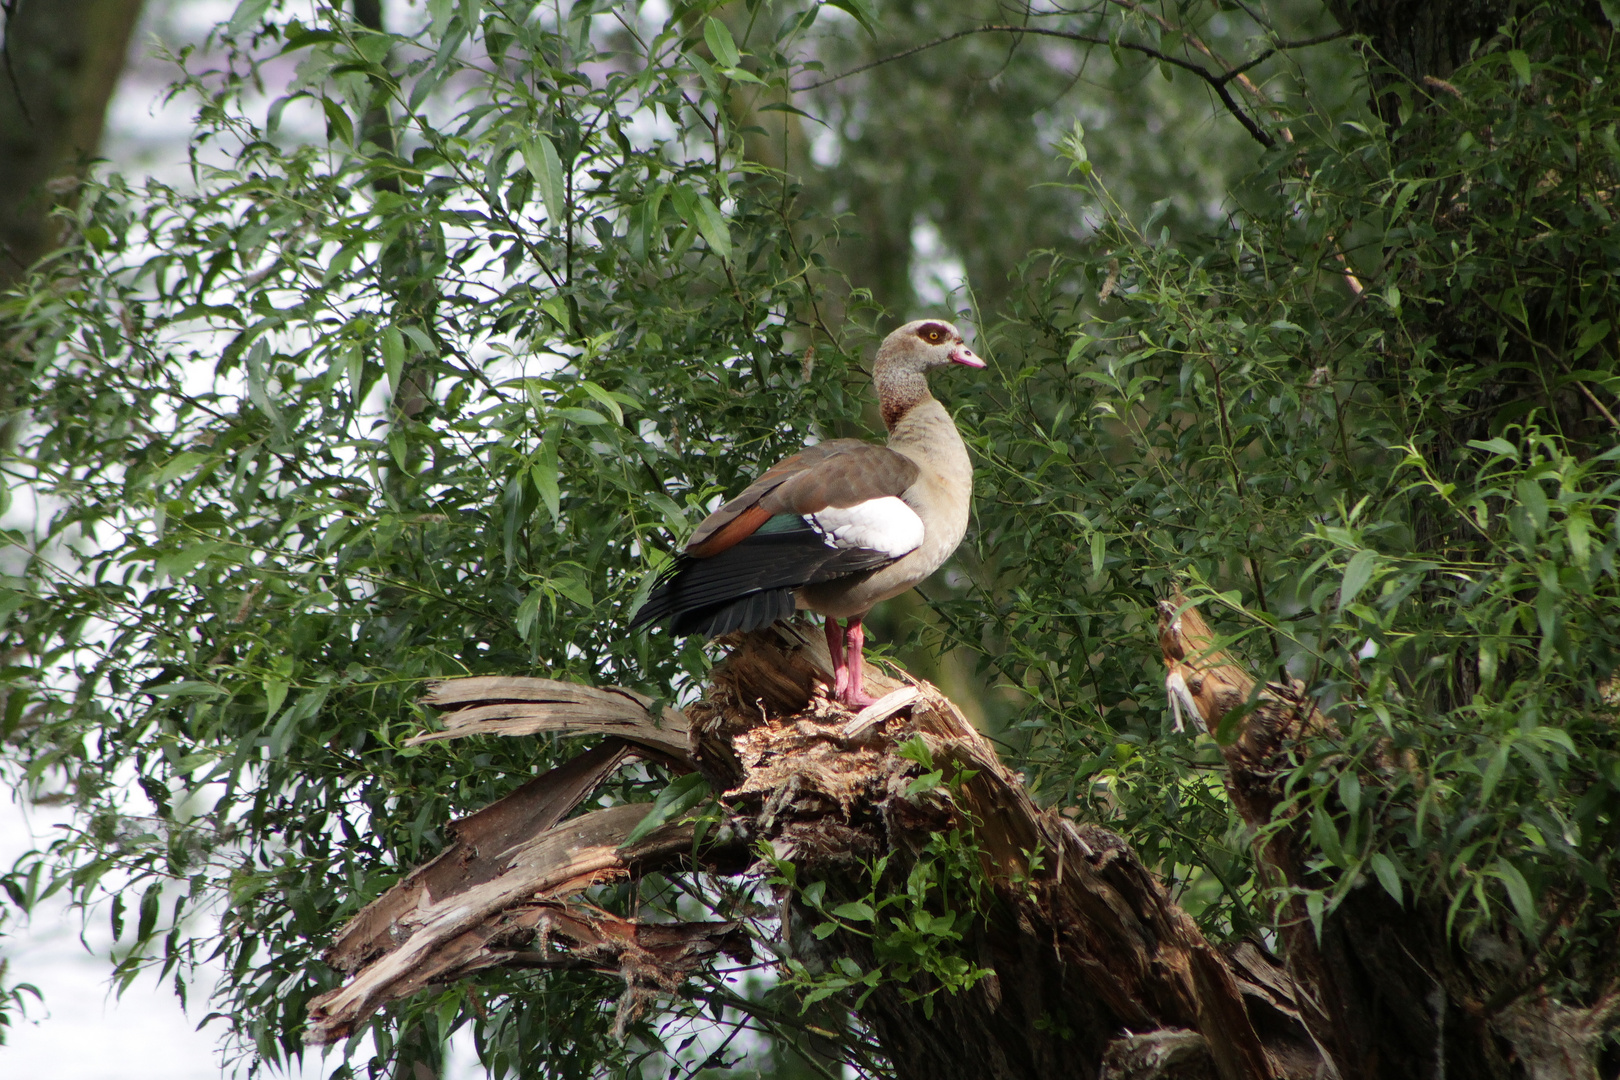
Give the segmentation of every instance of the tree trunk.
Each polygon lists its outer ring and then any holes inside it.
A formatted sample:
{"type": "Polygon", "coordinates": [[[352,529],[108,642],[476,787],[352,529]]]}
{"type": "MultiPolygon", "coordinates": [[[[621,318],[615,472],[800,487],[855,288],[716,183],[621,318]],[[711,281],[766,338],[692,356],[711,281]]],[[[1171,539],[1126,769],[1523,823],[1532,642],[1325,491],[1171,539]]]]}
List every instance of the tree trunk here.
{"type": "Polygon", "coordinates": [[[1469,57],[1473,42],[1495,30],[1509,14],[1511,4],[1498,0],[1328,0],[1327,7],[1342,27],[1365,37],[1375,63],[1383,63],[1413,82],[1421,82],[1425,75],[1443,79],[1469,57]]]}
{"type": "MultiPolygon", "coordinates": [[[[11,287],[36,262],[67,239],[52,226],[52,211],[73,193],[70,180],[99,146],[107,108],[122,70],[142,0],[17,0],[7,7],[3,53],[0,57],[0,291],[11,287]]],[[[12,445],[18,421],[14,410],[26,397],[26,364],[12,359],[0,326],[0,448],[12,445]]]]}
{"type": "MultiPolygon", "coordinates": [[[[1298,890],[1278,928],[1295,985],[1308,988],[1300,1015],[1342,1080],[1441,1080],[1445,1077],[1596,1080],[1596,1058],[1607,1026],[1620,1008],[1620,987],[1596,987],[1597,1005],[1581,1010],[1552,1000],[1527,980],[1523,965],[1501,960],[1517,951],[1512,928],[1479,931],[1467,946],[1447,932],[1443,899],[1419,895],[1399,904],[1379,885],[1368,880],[1352,888],[1335,909],[1314,919],[1298,890]]],[[[1166,687],[1178,712],[1191,711],[1210,731],[1235,712],[1244,714],[1230,743],[1222,747],[1228,793],[1247,824],[1262,838],[1256,852],[1279,888],[1316,891],[1335,883],[1307,866],[1309,812],[1297,802],[1285,802],[1284,780],[1295,762],[1316,749],[1339,750],[1343,743],[1298,684],[1256,686],[1256,680],[1214,646],[1215,636],[1192,607],[1169,601],[1160,603],[1160,641],[1169,671],[1166,687]]],[[[1359,781],[1369,790],[1398,766],[1373,753],[1359,781]]]]}
{"type": "Polygon", "coordinates": [[[5,21],[4,70],[0,72],[0,288],[10,284],[63,239],[52,230],[49,217],[59,198],[49,181],[74,174],[82,161],[97,152],[108,104],[115,89],[141,7],[141,0],[19,0],[5,21]]]}

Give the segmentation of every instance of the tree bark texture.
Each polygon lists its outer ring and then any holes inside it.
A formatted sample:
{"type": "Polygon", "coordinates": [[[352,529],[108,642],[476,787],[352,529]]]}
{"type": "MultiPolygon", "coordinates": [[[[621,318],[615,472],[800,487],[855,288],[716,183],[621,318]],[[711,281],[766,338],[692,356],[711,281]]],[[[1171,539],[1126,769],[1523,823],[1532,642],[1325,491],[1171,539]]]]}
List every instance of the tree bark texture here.
{"type": "Polygon", "coordinates": [[[7,6],[3,66],[0,72],[0,288],[11,283],[62,240],[51,228],[50,214],[60,198],[50,181],[72,175],[82,160],[94,154],[99,146],[107,107],[118,82],[141,6],[141,0],[20,0],[7,6]]]}
{"type": "Polygon", "coordinates": [[[1509,14],[1512,6],[1502,0],[1328,0],[1327,7],[1342,27],[1365,37],[1375,64],[1387,65],[1406,79],[1420,83],[1426,75],[1444,79],[1469,56],[1472,43],[1495,30],[1509,14]]]}

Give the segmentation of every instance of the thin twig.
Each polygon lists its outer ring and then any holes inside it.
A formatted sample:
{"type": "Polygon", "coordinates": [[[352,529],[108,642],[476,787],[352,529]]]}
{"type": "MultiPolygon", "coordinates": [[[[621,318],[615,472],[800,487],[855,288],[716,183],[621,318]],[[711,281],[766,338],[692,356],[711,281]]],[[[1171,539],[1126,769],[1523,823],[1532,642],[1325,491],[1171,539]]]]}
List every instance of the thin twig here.
{"type": "Polygon", "coordinates": [[[805,92],[819,88],[871,69],[971,35],[994,33],[1024,34],[1062,39],[1092,45],[1100,45],[1132,51],[1192,73],[1209,85],[1225,107],[1261,145],[1269,149],[1276,145],[1276,139],[1263,129],[1258,122],[1241,108],[1227,89],[1227,84],[1235,79],[1253,94],[1259,91],[1242,73],[1279,51],[1318,44],[1345,36],[1344,31],[1294,42],[1279,42],[1277,46],[1243,65],[1218,75],[1199,65],[1144,44],[1110,40],[1101,36],[1070,31],[1036,27],[988,24],[953,33],[852,68],[833,76],[793,88],[793,92],[805,92]]]}
{"type": "Polygon", "coordinates": [[[1322,44],[1348,36],[1351,31],[1342,29],[1329,33],[1311,38],[1292,41],[1279,42],[1273,47],[1266,49],[1253,58],[1228,71],[1219,78],[1224,82],[1238,77],[1280,52],[1322,44]]]}

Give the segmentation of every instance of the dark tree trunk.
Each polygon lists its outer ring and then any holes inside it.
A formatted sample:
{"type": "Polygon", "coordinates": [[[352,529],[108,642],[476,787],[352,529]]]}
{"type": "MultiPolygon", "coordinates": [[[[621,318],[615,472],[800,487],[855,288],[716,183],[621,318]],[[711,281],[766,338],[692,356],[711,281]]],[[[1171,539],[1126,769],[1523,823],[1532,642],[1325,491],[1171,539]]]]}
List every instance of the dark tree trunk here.
{"type": "Polygon", "coordinates": [[[1327,7],[1342,27],[1365,37],[1375,63],[1381,62],[1411,81],[1420,83],[1425,75],[1444,79],[1469,56],[1472,43],[1496,30],[1513,6],[1506,0],[1328,0],[1327,7]]]}
{"type": "MultiPolygon", "coordinates": [[[[107,107],[125,62],[130,38],[141,8],[141,0],[15,0],[6,6],[4,53],[0,60],[0,291],[9,287],[66,238],[52,224],[52,212],[72,195],[74,184],[66,182],[99,147],[107,107]]],[[[18,421],[15,411],[27,398],[26,363],[14,360],[6,346],[4,327],[0,327],[0,448],[11,445],[18,421]]]]}
{"type": "Polygon", "coordinates": [[[6,19],[4,70],[0,70],[0,287],[7,285],[61,242],[50,223],[50,214],[59,198],[49,181],[73,174],[83,160],[95,154],[101,138],[106,110],[124,65],[130,39],[141,8],[141,0],[18,0],[6,19]]]}

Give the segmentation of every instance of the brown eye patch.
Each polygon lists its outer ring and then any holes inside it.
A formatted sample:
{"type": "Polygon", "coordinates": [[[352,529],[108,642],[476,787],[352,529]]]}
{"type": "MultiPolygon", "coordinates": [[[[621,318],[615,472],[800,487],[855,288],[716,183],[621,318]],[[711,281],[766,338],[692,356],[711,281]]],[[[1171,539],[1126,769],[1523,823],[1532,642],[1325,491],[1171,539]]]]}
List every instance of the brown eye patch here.
{"type": "Polygon", "coordinates": [[[936,344],[946,339],[949,335],[946,327],[938,323],[925,323],[917,329],[916,333],[918,337],[932,344],[936,344]]]}

